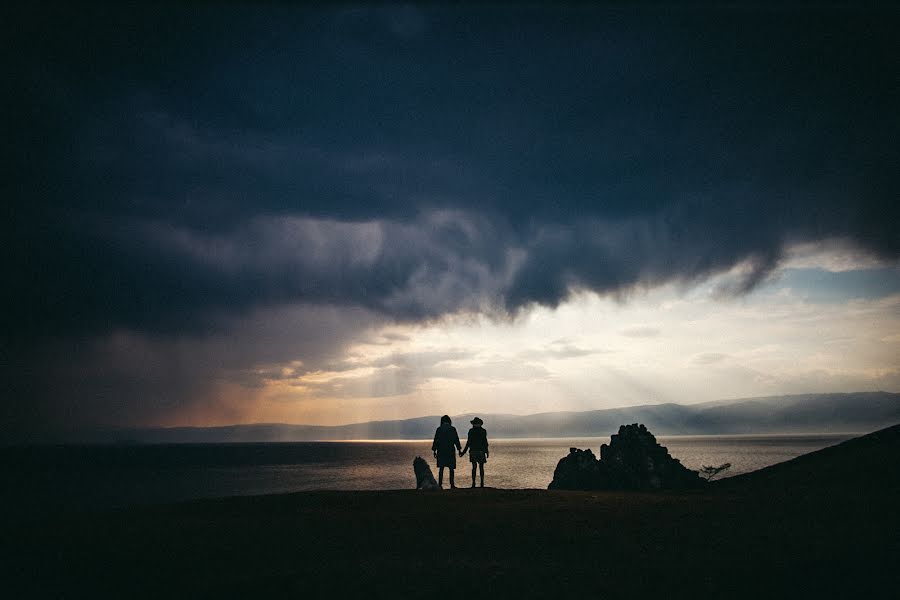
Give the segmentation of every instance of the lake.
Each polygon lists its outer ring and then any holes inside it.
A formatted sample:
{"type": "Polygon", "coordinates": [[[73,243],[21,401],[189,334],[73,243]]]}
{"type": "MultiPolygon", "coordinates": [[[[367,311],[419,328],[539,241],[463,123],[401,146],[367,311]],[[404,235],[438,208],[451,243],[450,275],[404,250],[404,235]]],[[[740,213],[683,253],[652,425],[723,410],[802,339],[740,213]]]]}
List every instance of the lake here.
{"type": "MultiPolygon", "coordinates": [[[[0,459],[7,483],[4,501],[8,506],[41,510],[121,507],[236,495],[249,495],[318,490],[410,489],[416,487],[411,465],[416,455],[428,459],[437,478],[429,440],[408,441],[377,441],[151,445],[41,446],[4,448],[0,459]]],[[[731,476],[761,468],[844,441],[855,434],[801,435],[659,436],[658,441],[686,466],[692,469],[729,462],[734,466],[726,474],[731,476]]],[[[485,469],[485,485],[500,488],[546,488],[560,459],[567,455],[570,447],[589,448],[598,456],[600,443],[609,443],[607,438],[491,439],[491,454],[485,469]]],[[[458,461],[457,485],[471,485],[469,456],[458,461]]]]}

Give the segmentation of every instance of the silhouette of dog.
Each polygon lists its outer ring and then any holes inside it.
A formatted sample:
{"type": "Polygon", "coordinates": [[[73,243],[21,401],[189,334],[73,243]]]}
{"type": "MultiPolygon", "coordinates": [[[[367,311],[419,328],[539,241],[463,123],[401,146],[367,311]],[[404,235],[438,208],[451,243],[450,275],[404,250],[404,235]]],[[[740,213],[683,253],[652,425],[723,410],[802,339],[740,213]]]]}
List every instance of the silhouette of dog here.
{"type": "Polygon", "coordinates": [[[439,487],[427,462],[418,455],[413,462],[413,467],[416,478],[416,489],[421,490],[438,490],[439,487]]]}

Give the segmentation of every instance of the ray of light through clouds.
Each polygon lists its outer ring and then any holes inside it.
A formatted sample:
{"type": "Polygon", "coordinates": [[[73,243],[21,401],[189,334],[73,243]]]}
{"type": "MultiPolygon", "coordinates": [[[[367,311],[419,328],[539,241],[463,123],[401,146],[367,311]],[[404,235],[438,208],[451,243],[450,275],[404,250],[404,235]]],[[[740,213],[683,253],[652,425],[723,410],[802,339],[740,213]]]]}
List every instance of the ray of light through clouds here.
{"type": "Polygon", "coordinates": [[[42,432],[107,426],[200,425],[259,422],[337,423],[461,412],[526,413],[801,392],[900,390],[900,332],[898,90],[888,75],[900,71],[894,45],[899,15],[892,9],[703,8],[378,6],[87,7],[41,6],[17,9],[3,22],[7,40],[18,51],[5,59],[12,82],[2,93],[11,123],[2,232],[5,311],[0,312],[3,433],[25,440],[42,432]]]}
{"type": "MultiPolygon", "coordinates": [[[[518,414],[562,410],[586,410],[658,402],[694,403],[719,399],[821,391],[896,390],[900,384],[900,282],[896,268],[866,260],[854,268],[840,252],[824,251],[815,254],[804,248],[803,272],[813,260],[819,274],[854,271],[892,282],[890,289],[843,288],[843,297],[821,298],[816,287],[792,288],[800,264],[790,259],[759,288],[739,298],[722,299],[717,291],[736,274],[725,274],[688,289],[674,284],[631,293],[626,300],[582,293],[555,309],[539,308],[511,321],[475,316],[449,318],[424,326],[385,329],[389,336],[352,345],[344,362],[290,379],[298,403],[322,407],[316,422],[331,423],[371,417],[400,418],[409,414],[486,411],[518,414]],[[335,420],[336,406],[347,412],[335,420]]],[[[278,394],[285,393],[283,385],[275,385],[278,394]]]]}

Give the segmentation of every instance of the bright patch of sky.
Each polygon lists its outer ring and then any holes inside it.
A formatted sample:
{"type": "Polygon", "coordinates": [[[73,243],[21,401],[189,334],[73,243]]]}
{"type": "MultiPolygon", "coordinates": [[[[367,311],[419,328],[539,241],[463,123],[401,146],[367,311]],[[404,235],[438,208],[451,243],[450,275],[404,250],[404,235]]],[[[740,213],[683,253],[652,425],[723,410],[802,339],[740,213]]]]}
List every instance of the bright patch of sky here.
{"type": "Polygon", "coordinates": [[[778,284],[770,286],[768,291],[778,292],[787,289],[809,301],[816,302],[842,302],[855,299],[877,299],[900,293],[900,278],[896,268],[881,268],[835,272],[812,268],[788,269],[784,271],[778,284]]]}
{"type": "Polygon", "coordinates": [[[676,284],[633,292],[626,298],[601,297],[592,293],[579,294],[556,309],[535,308],[511,320],[499,321],[480,315],[456,316],[414,327],[386,327],[374,337],[351,347],[342,360],[320,371],[291,377],[287,370],[261,390],[258,419],[328,424],[470,412],[526,414],[549,411],[598,409],[665,402],[692,403],[719,399],[798,393],[879,390],[900,391],[900,268],[871,261],[850,261],[838,252],[795,252],[776,273],[750,294],[734,298],[721,294],[741,272],[739,268],[691,288],[676,284]]]}

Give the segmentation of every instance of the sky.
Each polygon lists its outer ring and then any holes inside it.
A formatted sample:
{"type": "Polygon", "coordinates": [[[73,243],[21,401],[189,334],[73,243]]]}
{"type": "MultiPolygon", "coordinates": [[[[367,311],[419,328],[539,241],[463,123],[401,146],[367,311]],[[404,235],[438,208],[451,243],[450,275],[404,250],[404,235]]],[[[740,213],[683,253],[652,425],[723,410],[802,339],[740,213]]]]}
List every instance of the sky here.
{"type": "Polygon", "coordinates": [[[900,390],[900,116],[900,55],[895,44],[900,12],[891,7],[662,4],[549,6],[504,4],[490,7],[325,4],[303,9],[279,4],[176,7],[32,4],[4,8],[4,130],[3,309],[0,313],[0,421],[5,436],[20,439],[89,428],[274,422],[330,424],[469,412],[518,414],[809,392],[900,390]]]}

